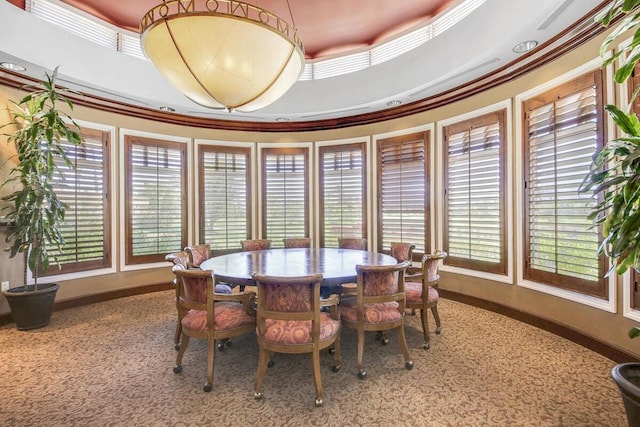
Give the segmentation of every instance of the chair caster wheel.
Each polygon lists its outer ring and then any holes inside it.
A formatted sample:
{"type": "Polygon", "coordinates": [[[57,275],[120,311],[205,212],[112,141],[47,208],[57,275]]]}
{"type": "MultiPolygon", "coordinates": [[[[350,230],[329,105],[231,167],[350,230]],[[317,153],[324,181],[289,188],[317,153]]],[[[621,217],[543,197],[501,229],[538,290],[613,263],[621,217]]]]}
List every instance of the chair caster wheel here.
{"type": "Polygon", "coordinates": [[[414,362],[412,361],[408,361],[406,362],[405,363],[405,367],[408,371],[409,370],[413,369],[414,365],[414,362]]]}
{"type": "Polygon", "coordinates": [[[225,348],[225,347],[224,343],[219,343],[218,345],[217,343],[217,348],[219,351],[223,351],[225,348]]]}
{"type": "Polygon", "coordinates": [[[262,393],[260,392],[254,392],[254,399],[257,400],[261,400],[263,397],[262,393]]]}
{"type": "Polygon", "coordinates": [[[180,347],[180,344],[175,344],[174,348],[175,348],[176,351],[179,351],[180,347]]]}
{"type": "Polygon", "coordinates": [[[379,330],[377,333],[376,331],[375,340],[379,341],[380,339],[381,341],[382,335],[382,334],[379,330]]]}
{"type": "Polygon", "coordinates": [[[329,354],[333,354],[331,355],[335,354],[335,349],[334,347],[330,347],[328,350],[329,354]]]}
{"type": "Polygon", "coordinates": [[[203,391],[206,392],[210,392],[212,389],[212,384],[208,383],[206,383],[203,387],[203,391]]]}
{"type": "Polygon", "coordinates": [[[315,406],[318,407],[322,407],[323,405],[323,399],[319,398],[321,399],[316,398],[315,401],[315,406]]]}
{"type": "Polygon", "coordinates": [[[267,364],[267,367],[270,368],[274,366],[274,362],[273,360],[269,360],[267,364]]]}
{"type": "Polygon", "coordinates": [[[226,347],[230,347],[232,345],[232,341],[230,339],[226,339],[224,342],[224,343],[226,347]]]}
{"type": "Polygon", "coordinates": [[[425,342],[422,347],[423,347],[424,350],[428,350],[430,348],[430,344],[429,342],[425,342]]]}
{"type": "Polygon", "coordinates": [[[182,372],[182,366],[178,366],[178,365],[173,367],[173,372],[177,374],[182,372]]]}
{"type": "Polygon", "coordinates": [[[357,376],[360,380],[364,380],[366,378],[367,374],[368,373],[364,370],[360,370],[359,372],[358,370],[357,376]]]}
{"type": "Polygon", "coordinates": [[[339,372],[341,369],[341,365],[333,365],[331,369],[332,369],[333,372],[339,372]]]}
{"type": "Polygon", "coordinates": [[[390,344],[389,343],[389,338],[385,337],[381,340],[381,344],[384,345],[390,344]]]}
{"type": "Polygon", "coordinates": [[[439,335],[441,334],[442,329],[441,327],[437,327],[435,331],[436,334],[439,335]]]}

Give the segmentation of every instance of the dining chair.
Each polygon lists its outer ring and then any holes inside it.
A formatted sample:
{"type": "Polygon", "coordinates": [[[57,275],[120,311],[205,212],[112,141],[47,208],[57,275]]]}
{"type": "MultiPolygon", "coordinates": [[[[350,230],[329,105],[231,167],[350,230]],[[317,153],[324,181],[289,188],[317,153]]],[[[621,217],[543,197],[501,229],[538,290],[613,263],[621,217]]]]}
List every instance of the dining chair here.
{"type": "Polygon", "coordinates": [[[435,332],[438,336],[441,332],[441,321],[437,309],[437,305],[439,298],[438,288],[439,278],[439,268],[443,260],[447,257],[447,253],[443,251],[437,251],[433,254],[425,254],[422,259],[421,278],[420,282],[408,281],[405,283],[406,307],[420,311],[421,321],[423,330],[424,340],[423,348],[426,350],[430,348],[430,343],[428,321],[428,309],[430,309],[437,325],[435,332]]]}
{"type": "MultiPolygon", "coordinates": [[[[399,262],[408,261],[412,264],[413,250],[415,249],[415,245],[409,243],[399,242],[391,242],[390,247],[390,255],[394,257],[399,262]]],[[[410,264],[405,271],[405,281],[421,281],[422,267],[415,267],[410,264]]],[[[383,345],[384,344],[388,343],[388,339],[381,337],[383,345]]],[[[412,309],[411,315],[415,315],[416,311],[412,309]]]]}
{"type": "MultiPolygon", "coordinates": [[[[367,239],[363,238],[355,238],[349,237],[347,238],[338,238],[338,248],[342,249],[367,250],[367,239]]],[[[355,283],[345,283],[340,286],[340,290],[339,294],[344,295],[355,295],[357,284],[355,283]]]]}
{"type": "Polygon", "coordinates": [[[338,248],[343,249],[367,250],[367,239],[363,238],[343,237],[338,238],[338,248]]]}
{"type": "MultiPolygon", "coordinates": [[[[175,292],[175,301],[176,305],[177,315],[176,329],[174,335],[174,346],[176,351],[179,350],[181,331],[181,319],[178,301],[179,298],[178,281],[174,274],[174,278],[171,283],[174,288],[175,292]]],[[[169,262],[173,265],[178,265],[185,269],[188,268],[189,258],[189,254],[185,251],[176,252],[170,253],[165,256],[165,260],[169,262]]]]}
{"type": "Polygon", "coordinates": [[[243,250],[244,251],[267,250],[271,248],[271,240],[265,239],[251,239],[249,240],[244,240],[240,242],[243,250]]]}
{"type": "Polygon", "coordinates": [[[356,295],[342,299],[339,306],[339,310],[343,326],[357,330],[357,377],[364,380],[367,375],[363,362],[365,332],[372,331],[378,332],[396,329],[398,338],[404,357],[406,369],[412,369],[413,365],[406,341],[404,330],[405,301],[404,272],[408,265],[408,260],[394,265],[378,266],[356,265],[357,285],[356,295]]]}
{"type": "Polygon", "coordinates": [[[173,373],[182,373],[182,359],[191,337],[207,340],[207,379],[203,388],[204,392],[211,392],[214,374],[215,341],[219,340],[218,351],[225,348],[221,341],[231,337],[255,331],[256,319],[253,304],[255,297],[255,292],[245,292],[229,294],[219,294],[214,292],[215,273],[210,270],[184,269],[180,266],[174,266],[173,270],[178,280],[179,300],[178,299],[182,328],[180,345],[173,373]]]}
{"type": "Polygon", "coordinates": [[[332,369],[335,373],[340,370],[340,321],[337,309],[338,299],[336,295],[322,302],[320,298],[321,274],[293,277],[278,277],[254,273],[252,276],[256,283],[258,299],[257,308],[257,336],[259,348],[259,361],[255,381],[255,399],[262,399],[262,383],[267,367],[272,365],[272,353],[288,353],[292,354],[311,353],[313,378],[315,389],[315,406],[323,406],[323,389],[320,365],[320,350],[333,346],[334,362],[332,369]],[[331,308],[329,313],[320,310],[321,306],[331,308]]]}
{"type": "Polygon", "coordinates": [[[199,245],[188,246],[183,249],[189,254],[190,259],[189,263],[189,267],[199,268],[201,263],[206,260],[210,258],[210,244],[197,244],[199,245]]]}
{"type": "Polygon", "coordinates": [[[310,248],[310,238],[283,238],[284,248],[310,248]]]}

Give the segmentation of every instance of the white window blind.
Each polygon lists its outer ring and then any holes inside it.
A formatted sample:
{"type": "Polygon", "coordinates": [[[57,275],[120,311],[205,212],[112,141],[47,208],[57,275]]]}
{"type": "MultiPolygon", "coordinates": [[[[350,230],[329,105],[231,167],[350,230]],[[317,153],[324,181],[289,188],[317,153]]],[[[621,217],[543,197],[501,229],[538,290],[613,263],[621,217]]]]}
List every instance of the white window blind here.
{"type": "Polygon", "coordinates": [[[365,179],[364,144],[320,147],[320,166],[322,230],[321,247],[338,247],[338,237],[351,237],[364,238],[364,222],[366,205],[365,194],[365,179]]]}
{"type": "Polygon", "coordinates": [[[65,153],[74,166],[74,169],[69,168],[60,156],[55,159],[58,170],[54,175],[52,184],[59,198],[66,206],[64,220],[60,228],[65,243],[60,252],[56,246],[47,247],[48,252],[60,265],[51,265],[45,275],[84,271],[110,266],[110,223],[109,210],[110,202],[109,179],[108,133],[83,128],[81,132],[82,144],[78,146],[63,141],[65,153]]]}
{"type": "Polygon", "coordinates": [[[283,247],[282,238],[308,237],[307,214],[308,210],[307,193],[307,149],[278,149],[264,148],[263,153],[263,183],[264,187],[263,220],[266,238],[272,240],[272,247],[283,247]]]}
{"type": "Polygon", "coordinates": [[[426,249],[427,235],[426,219],[428,206],[426,133],[419,133],[401,137],[380,140],[378,145],[379,199],[379,235],[378,242],[379,250],[389,250],[391,242],[407,242],[415,245],[415,253],[424,253],[426,249]]]}
{"type": "Polygon", "coordinates": [[[210,244],[213,250],[240,248],[240,241],[250,238],[249,173],[249,149],[239,149],[228,147],[214,146],[201,146],[200,166],[202,179],[200,186],[201,214],[200,241],[210,244]]]}
{"type": "Polygon", "coordinates": [[[181,143],[129,138],[127,157],[129,162],[127,181],[128,245],[127,249],[128,263],[136,263],[162,261],[167,253],[181,250],[186,244],[186,203],[184,187],[185,183],[185,149],[181,143]]]}
{"type": "Polygon", "coordinates": [[[590,294],[604,296],[604,268],[596,255],[599,241],[599,232],[587,217],[597,202],[588,195],[577,191],[589,169],[593,155],[602,142],[602,101],[600,90],[599,71],[582,77],[553,92],[525,102],[527,142],[527,165],[526,186],[527,220],[526,224],[528,257],[525,261],[525,273],[529,279],[540,280],[562,287],[568,287],[590,294]]]}
{"type": "Polygon", "coordinates": [[[505,247],[504,234],[504,177],[502,156],[504,117],[503,111],[444,127],[444,131],[447,147],[446,170],[445,219],[445,238],[444,249],[448,254],[448,263],[452,265],[506,274],[506,266],[504,260],[505,247]]]}

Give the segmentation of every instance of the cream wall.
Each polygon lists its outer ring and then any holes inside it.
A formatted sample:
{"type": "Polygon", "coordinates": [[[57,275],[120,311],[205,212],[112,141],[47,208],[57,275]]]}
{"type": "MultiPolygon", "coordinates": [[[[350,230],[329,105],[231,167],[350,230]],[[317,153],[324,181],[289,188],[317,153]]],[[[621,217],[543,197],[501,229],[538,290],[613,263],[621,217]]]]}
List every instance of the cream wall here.
{"type": "MultiPolygon", "coordinates": [[[[538,86],[594,59],[598,53],[601,37],[576,49],[564,57],[522,77],[472,97],[433,110],[403,118],[374,124],[343,129],[293,133],[258,133],[202,129],[185,126],[170,125],[77,107],[73,115],[76,119],[114,127],[116,131],[115,142],[119,140],[119,129],[127,129],[196,139],[276,143],[336,140],[363,137],[372,139],[375,135],[428,125],[436,129],[439,121],[506,101],[511,103],[512,123],[509,141],[512,145],[508,166],[515,178],[515,143],[520,140],[517,134],[515,97],[521,93],[538,86]]],[[[629,327],[637,323],[623,316],[622,280],[617,285],[615,314],[609,312],[519,286],[515,274],[511,284],[446,272],[442,273],[440,288],[488,300],[562,324],[640,357],[640,340],[630,340],[626,334],[629,327]]],[[[105,275],[59,282],[61,286],[57,296],[58,301],[105,292],[151,284],[168,282],[171,278],[169,266],[149,269],[110,273],[105,275]]],[[[10,280],[14,287],[22,282],[22,263],[20,259],[10,261],[3,251],[0,255],[0,280],[10,280]]],[[[11,154],[11,148],[0,142],[0,178],[5,179],[7,167],[4,162],[11,154]]],[[[20,95],[17,90],[0,86],[0,105],[6,104],[8,99],[17,99],[20,95]]],[[[114,223],[116,247],[120,247],[120,224],[114,223]]],[[[0,314],[9,312],[6,301],[0,296],[0,314]]],[[[509,208],[514,219],[517,212],[515,205],[517,198],[513,196],[513,202],[509,208]]],[[[119,196],[116,191],[112,200],[116,203],[116,212],[120,213],[119,196]]],[[[515,251],[511,259],[513,271],[518,268],[515,251]]],[[[118,183],[114,189],[119,190],[119,182],[122,172],[114,169],[118,183]]],[[[517,244],[518,230],[513,230],[513,247],[517,244]]],[[[6,112],[2,111],[0,121],[7,122],[6,112]]],[[[434,143],[439,149],[440,139],[436,134],[434,143]]],[[[434,227],[440,227],[437,217],[433,217],[434,227]]],[[[4,241],[5,231],[0,230],[0,238],[4,241]]],[[[440,169],[436,163],[434,172],[438,173],[440,169]]],[[[473,327],[473,319],[469,319],[469,327],[473,327]]],[[[195,218],[190,218],[191,225],[195,223],[195,218]]],[[[443,321],[446,332],[446,317],[443,321]]],[[[118,152],[113,159],[120,158],[118,152]]],[[[192,186],[192,200],[195,191],[192,186]]],[[[195,239],[192,230],[191,241],[195,239]]]]}

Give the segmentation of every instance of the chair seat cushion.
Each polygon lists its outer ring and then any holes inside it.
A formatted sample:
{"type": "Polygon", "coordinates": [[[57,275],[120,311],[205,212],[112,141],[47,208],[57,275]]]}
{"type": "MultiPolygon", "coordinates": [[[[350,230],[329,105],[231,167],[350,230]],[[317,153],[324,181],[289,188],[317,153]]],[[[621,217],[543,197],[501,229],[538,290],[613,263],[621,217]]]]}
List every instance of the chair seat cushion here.
{"type": "MultiPolygon", "coordinates": [[[[235,329],[255,322],[255,317],[248,314],[241,303],[229,302],[215,302],[215,330],[218,331],[235,329]]],[[[207,314],[206,310],[190,310],[182,320],[182,328],[199,331],[207,331],[207,314]]]]}
{"type": "MultiPolygon", "coordinates": [[[[422,303],[422,283],[414,282],[405,282],[405,291],[406,299],[407,303],[422,303]]],[[[439,296],[438,290],[430,286],[428,288],[428,298],[427,303],[429,304],[434,303],[438,300],[439,296]]]]}
{"type": "MultiPolygon", "coordinates": [[[[390,322],[394,322],[401,319],[403,315],[398,311],[398,302],[387,302],[383,303],[365,304],[364,309],[364,323],[377,324],[390,322]]],[[[356,298],[347,298],[342,300],[339,306],[339,311],[342,317],[347,320],[353,322],[358,322],[358,310],[356,298]]]]}
{"type": "MultiPolygon", "coordinates": [[[[309,320],[283,320],[265,319],[265,330],[264,339],[274,343],[289,345],[304,344],[312,344],[311,330],[312,322],[309,320]]],[[[340,321],[332,318],[328,313],[321,312],[320,315],[320,340],[321,342],[331,338],[339,332],[340,325],[340,321]]]]}

